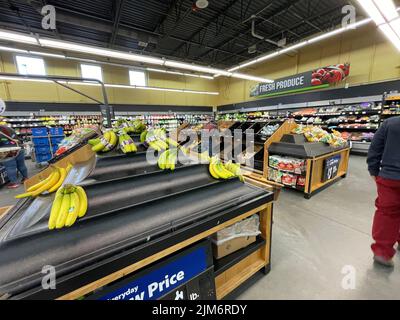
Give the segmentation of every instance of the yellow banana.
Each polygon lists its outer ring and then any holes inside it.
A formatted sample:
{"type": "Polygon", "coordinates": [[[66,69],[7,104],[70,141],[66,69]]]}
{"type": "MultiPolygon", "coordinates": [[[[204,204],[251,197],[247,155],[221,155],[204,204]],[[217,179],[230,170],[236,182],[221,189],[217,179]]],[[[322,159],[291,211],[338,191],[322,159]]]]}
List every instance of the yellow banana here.
{"type": "Polygon", "coordinates": [[[50,215],[48,223],[48,228],[51,230],[57,227],[56,226],[56,225],[61,206],[63,199],[64,195],[63,192],[63,188],[60,188],[57,192],[52,206],[50,215]]]}
{"type": "Polygon", "coordinates": [[[212,177],[216,179],[219,179],[220,178],[216,172],[215,173],[214,165],[216,165],[212,162],[210,162],[209,167],[209,171],[212,177]]]}
{"type": "Polygon", "coordinates": [[[55,171],[51,179],[44,185],[38,189],[32,192],[32,196],[36,197],[37,196],[46,191],[50,189],[57,183],[60,178],[60,174],[58,170],[56,171],[55,171]]]}
{"type": "Polygon", "coordinates": [[[15,196],[15,199],[20,199],[30,197],[32,196],[32,192],[26,192],[28,193],[20,194],[15,196]]]}
{"type": "Polygon", "coordinates": [[[70,194],[71,199],[70,202],[70,206],[68,214],[66,219],[65,226],[69,227],[73,225],[76,221],[78,217],[78,213],[80,205],[80,200],[79,196],[77,192],[72,192],[74,193],[70,194]]]}
{"type": "Polygon", "coordinates": [[[67,193],[68,194],[64,194],[63,197],[59,212],[56,223],[56,228],[59,229],[64,227],[66,222],[67,217],[69,212],[71,200],[71,195],[67,193]]]}
{"type": "Polygon", "coordinates": [[[27,192],[31,192],[36,190],[45,184],[51,179],[53,172],[52,172],[47,178],[36,184],[27,189],[27,192]]]}
{"type": "Polygon", "coordinates": [[[221,176],[224,179],[228,179],[234,177],[235,175],[231,172],[225,168],[221,162],[218,162],[216,165],[217,170],[217,174],[221,176]]]}
{"type": "Polygon", "coordinates": [[[104,137],[100,138],[100,142],[96,145],[92,147],[92,151],[97,152],[99,152],[106,148],[106,144],[109,142],[110,138],[110,131],[108,131],[102,136],[104,137]]]}
{"type": "Polygon", "coordinates": [[[81,186],[77,186],[76,189],[76,193],[78,194],[79,198],[79,204],[80,204],[78,212],[78,217],[81,218],[86,214],[88,206],[88,202],[86,193],[82,187],[81,186]]]}
{"type": "Polygon", "coordinates": [[[68,165],[66,169],[67,173],[68,174],[71,170],[73,167],[74,166],[70,163],[68,163],[68,165]]]}
{"type": "Polygon", "coordinates": [[[158,160],[158,165],[161,170],[165,170],[166,168],[166,164],[167,158],[166,160],[167,152],[169,151],[164,151],[166,152],[163,152],[160,156],[158,160]]]}
{"type": "Polygon", "coordinates": [[[60,177],[57,183],[47,191],[50,193],[57,191],[60,187],[64,181],[67,175],[67,170],[64,168],[58,168],[60,176],[60,177]]]}
{"type": "Polygon", "coordinates": [[[110,133],[110,137],[109,141],[110,145],[115,146],[117,144],[118,138],[118,137],[114,131],[109,131],[110,133]]]}

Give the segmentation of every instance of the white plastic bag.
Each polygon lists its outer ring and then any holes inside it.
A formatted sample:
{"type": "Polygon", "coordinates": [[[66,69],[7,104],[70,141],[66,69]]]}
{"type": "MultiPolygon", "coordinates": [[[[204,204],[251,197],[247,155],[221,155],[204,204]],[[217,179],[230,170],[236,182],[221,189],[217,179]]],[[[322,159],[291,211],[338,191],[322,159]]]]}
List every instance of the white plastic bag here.
{"type": "Polygon", "coordinates": [[[217,245],[221,245],[226,242],[233,239],[241,237],[246,237],[257,236],[261,233],[259,230],[259,223],[260,225],[259,216],[256,214],[231,226],[219,231],[212,236],[212,242],[217,245]]]}

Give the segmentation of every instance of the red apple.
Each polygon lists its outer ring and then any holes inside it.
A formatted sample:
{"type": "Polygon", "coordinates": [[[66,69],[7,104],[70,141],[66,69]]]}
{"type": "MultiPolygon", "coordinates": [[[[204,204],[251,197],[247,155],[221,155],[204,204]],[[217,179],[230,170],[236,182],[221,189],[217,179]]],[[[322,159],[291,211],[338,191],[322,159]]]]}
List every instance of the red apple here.
{"type": "Polygon", "coordinates": [[[327,71],[324,69],[320,69],[316,72],[319,73],[322,77],[326,75],[327,71]]]}
{"type": "Polygon", "coordinates": [[[314,78],[311,83],[312,83],[312,86],[315,86],[322,85],[322,81],[320,79],[314,78]]]}

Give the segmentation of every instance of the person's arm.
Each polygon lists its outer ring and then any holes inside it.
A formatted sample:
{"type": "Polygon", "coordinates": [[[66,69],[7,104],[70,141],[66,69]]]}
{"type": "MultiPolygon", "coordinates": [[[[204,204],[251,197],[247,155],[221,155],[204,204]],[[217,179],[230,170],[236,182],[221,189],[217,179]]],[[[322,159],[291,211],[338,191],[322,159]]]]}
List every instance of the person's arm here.
{"type": "Polygon", "coordinates": [[[378,176],[380,171],[382,158],[385,146],[386,140],[387,124],[385,121],[378,130],[375,135],[370,146],[367,159],[368,169],[371,176],[376,177],[378,176]]]}

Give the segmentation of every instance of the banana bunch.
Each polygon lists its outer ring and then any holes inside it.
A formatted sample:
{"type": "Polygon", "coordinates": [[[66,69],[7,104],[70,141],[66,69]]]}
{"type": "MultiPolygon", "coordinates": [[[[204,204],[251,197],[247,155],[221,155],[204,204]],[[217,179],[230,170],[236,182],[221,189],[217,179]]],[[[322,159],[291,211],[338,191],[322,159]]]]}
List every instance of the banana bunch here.
{"type": "Polygon", "coordinates": [[[75,223],[78,218],[82,218],[86,214],[88,206],[88,202],[86,193],[82,187],[78,186],[71,185],[67,185],[61,188],[57,191],[56,196],[51,209],[48,225],[49,230],[58,229],[65,227],[71,227],[75,223]]]}
{"type": "MultiPolygon", "coordinates": [[[[110,131],[105,132],[103,136],[100,138],[100,142],[99,142],[92,147],[92,151],[97,152],[108,152],[115,148],[118,143],[118,137],[116,133],[112,130],[108,130],[110,131]]],[[[93,143],[98,141],[92,141],[92,143],[93,143]]]]}
{"type": "Polygon", "coordinates": [[[146,141],[150,148],[151,148],[159,152],[163,150],[167,150],[168,148],[168,144],[166,141],[167,137],[165,131],[159,128],[148,132],[146,136],[146,141]]]}
{"type": "Polygon", "coordinates": [[[146,141],[146,136],[147,138],[148,131],[143,131],[140,135],[140,142],[143,143],[146,141]]]}
{"type": "Polygon", "coordinates": [[[119,144],[121,149],[124,154],[128,153],[132,153],[137,152],[137,148],[134,142],[131,137],[127,134],[125,133],[123,133],[119,135],[119,144]]]}
{"type": "Polygon", "coordinates": [[[52,193],[58,190],[61,186],[67,176],[72,167],[71,163],[66,168],[52,167],[53,171],[46,179],[27,189],[26,193],[15,196],[16,199],[31,197],[36,197],[47,191],[48,193],[52,193]]]}
{"type": "Polygon", "coordinates": [[[178,155],[178,149],[168,149],[161,154],[158,160],[158,165],[161,170],[165,170],[170,169],[168,170],[174,171],[176,166],[178,155]]]}
{"type": "Polygon", "coordinates": [[[235,177],[241,177],[240,165],[238,168],[238,165],[231,162],[228,162],[225,166],[219,159],[213,158],[212,158],[209,165],[209,171],[212,176],[216,179],[229,179],[235,177]]]}
{"type": "Polygon", "coordinates": [[[101,141],[101,139],[99,138],[94,138],[96,139],[92,139],[88,140],[88,143],[92,146],[94,146],[100,143],[101,141]]]}

